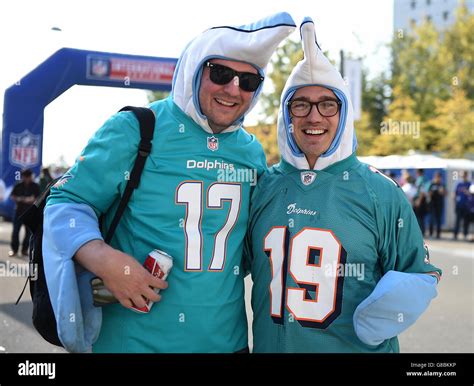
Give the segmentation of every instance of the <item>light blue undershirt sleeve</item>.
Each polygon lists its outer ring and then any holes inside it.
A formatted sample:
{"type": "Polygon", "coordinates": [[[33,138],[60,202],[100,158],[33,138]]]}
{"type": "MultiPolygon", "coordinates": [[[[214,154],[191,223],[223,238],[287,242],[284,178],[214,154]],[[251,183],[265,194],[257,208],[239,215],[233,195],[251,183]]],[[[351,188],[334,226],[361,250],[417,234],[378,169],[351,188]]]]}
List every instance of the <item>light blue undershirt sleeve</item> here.
{"type": "Polygon", "coordinates": [[[379,345],[385,340],[396,336],[403,332],[415,322],[427,308],[433,298],[437,297],[437,279],[429,274],[409,273],[394,271],[388,271],[380,280],[371,294],[359,304],[354,313],[353,320],[355,331],[360,340],[369,345],[379,345]]]}
{"type": "Polygon", "coordinates": [[[45,273],[49,293],[57,324],[58,336],[68,352],[87,352],[91,350],[93,343],[97,340],[100,330],[102,318],[101,308],[94,306],[92,296],[90,281],[95,275],[71,260],[80,247],[91,240],[102,239],[96,215],[92,208],[85,204],[67,203],[46,206],[44,213],[43,236],[43,243],[42,247],[45,273]]]}

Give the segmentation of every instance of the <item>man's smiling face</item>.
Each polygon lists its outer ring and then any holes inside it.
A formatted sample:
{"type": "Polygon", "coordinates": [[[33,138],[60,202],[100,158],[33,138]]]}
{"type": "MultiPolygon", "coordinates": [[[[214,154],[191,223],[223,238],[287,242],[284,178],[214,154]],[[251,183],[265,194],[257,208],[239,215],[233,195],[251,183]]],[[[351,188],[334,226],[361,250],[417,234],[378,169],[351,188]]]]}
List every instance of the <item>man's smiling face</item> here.
{"type": "MultiPolygon", "coordinates": [[[[312,169],[320,155],[324,153],[330,146],[335,137],[339,121],[340,112],[331,117],[325,117],[321,115],[315,105],[313,105],[307,117],[297,117],[290,113],[292,122],[293,131],[293,135],[297,144],[306,157],[310,167],[312,169]]],[[[292,101],[305,101],[310,102],[333,101],[339,101],[331,90],[318,86],[306,86],[297,90],[293,96],[292,101]]]]}
{"type": "MultiPolygon", "coordinates": [[[[224,85],[219,85],[212,82],[209,77],[210,69],[205,67],[202,74],[201,86],[199,92],[199,100],[202,113],[207,117],[209,125],[214,132],[218,133],[232,125],[236,120],[246,113],[250,106],[254,93],[242,90],[239,85],[237,76],[228,83],[224,85]]],[[[240,72],[249,72],[257,74],[257,70],[249,64],[240,62],[220,59],[214,59],[209,62],[226,66],[240,72]]]]}

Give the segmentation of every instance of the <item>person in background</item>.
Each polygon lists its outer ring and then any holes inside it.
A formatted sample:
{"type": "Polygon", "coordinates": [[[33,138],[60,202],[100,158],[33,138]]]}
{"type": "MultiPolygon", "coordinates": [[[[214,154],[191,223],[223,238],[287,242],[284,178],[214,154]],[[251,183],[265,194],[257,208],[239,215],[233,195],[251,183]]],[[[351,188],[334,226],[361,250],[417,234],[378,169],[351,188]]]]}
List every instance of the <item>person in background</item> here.
{"type": "Polygon", "coordinates": [[[411,177],[414,182],[413,176],[412,178],[411,174],[407,171],[409,170],[403,169],[401,172],[400,178],[399,181],[399,185],[402,186],[406,183],[408,178],[411,177]]]}
{"type": "Polygon", "coordinates": [[[408,176],[405,176],[404,179],[405,182],[401,187],[405,195],[412,206],[413,208],[414,201],[414,197],[415,197],[417,193],[417,189],[415,185],[415,181],[413,177],[412,176],[408,174],[408,176]]]}
{"type": "MultiPolygon", "coordinates": [[[[19,235],[23,222],[21,216],[34,202],[40,193],[39,185],[33,181],[33,172],[29,169],[21,171],[21,181],[15,185],[10,196],[16,205],[13,223],[13,230],[11,238],[11,249],[8,254],[11,258],[17,255],[20,243],[19,240],[19,235]]],[[[28,248],[30,233],[25,225],[25,233],[22,245],[22,256],[28,256],[28,248]]]]}
{"type": "MultiPolygon", "coordinates": [[[[469,230],[469,225],[474,222],[474,183],[471,183],[470,188],[469,186],[468,205],[469,211],[469,215],[468,232],[469,230]]],[[[470,240],[470,242],[474,242],[474,238],[473,236],[470,240]]]]}
{"type": "Polygon", "coordinates": [[[463,231],[464,239],[467,239],[468,235],[469,221],[469,217],[470,213],[469,208],[469,190],[471,183],[468,178],[468,171],[463,171],[462,176],[463,180],[457,184],[454,195],[455,201],[455,206],[456,216],[454,232],[454,240],[457,240],[459,230],[462,220],[463,224],[463,231]]]}
{"type": "Polygon", "coordinates": [[[413,199],[413,208],[420,228],[423,236],[425,235],[425,218],[428,211],[428,206],[426,190],[426,182],[423,169],[417,169],[416,174],[416,179],[415,184],[417,191],[416,195],[413,199]]]}
{"type": "Polygon", "coordinates": [[[441,173],[437,171],[434,175],[433,179],[430,183],[428,188],[429,206],[430,217],[429,228],[429,234],[431,238],[433,235],[434,225],[436,222],[436,238],[439,239],[441,234],[441,221],[444,205],[444,198],[446,194],[446,190],[444,185],[442,181],[441,173]]]}
{"type": "Polygon", "coordinates": [[[40,175],[40,179],[39,182],[40,192],[43,192],[48,185],[53,179],[50,173],[50,171],[48,167],[45,167],[44,169],[43,167],[40,175]]]}

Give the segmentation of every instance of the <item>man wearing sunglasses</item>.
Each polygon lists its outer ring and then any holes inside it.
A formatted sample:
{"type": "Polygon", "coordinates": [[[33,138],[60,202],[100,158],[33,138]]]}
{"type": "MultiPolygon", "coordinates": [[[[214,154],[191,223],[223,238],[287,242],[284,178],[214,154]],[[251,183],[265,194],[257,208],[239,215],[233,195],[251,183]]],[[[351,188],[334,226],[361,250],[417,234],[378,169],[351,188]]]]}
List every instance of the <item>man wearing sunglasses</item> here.
{"type": "Polygon", "coordinates": [[[199,99],[202,112],[207,118],[209,125],[214,133],[219,133],[231,126],[236,120],[244,115],[249,108],[254,94],[263,82],[264,77],[260,75],[255,67],[247,63],[243,63],[219,59],[214,59],[205,62],[203,71],[203,75],[199,92],[199,99]]]}
{"type": "Polygon", "coordinates": [[[301,26],[304,59],[294,68],[283,90],[278,122],[278,140],[282,161],[263,175],[253,193],[246,249],[247,261],[254,283],[252,293],[254,352],[399,352],[397,335],[414,323],[436,295],[436,287],[441,271],[432,265],[413,211],[399,186],[374,168],[361,163],[355,155],[356,143],[349,91],[340,75],[323,54],[316,42],[313,22],[308,17],[301,26]]]}
{"type": "Polygon", "coordinates": [[[207,30],[188,44],[177,63],[170,97],[150,104],[156,119],[152,150],[146,162],[138,189],[134,191],[109,246],[104,243],[96,221],[103,215],[106,232],[126,182],[127,171],[131,170],[139,141],[139,125],[131,112],[122,112],[110,118],[88,143],[79,160],[52,191],[45,212],[43,247],[48,284],[52,300],[65,297],[60,284],[77,278],[64,277],[59,267],[71,262],[72,257],[87,270],[80,279],[78,286],[88,277],[99,276],[121,304],[105,305],[101,311],[90,307],[90,298],[71,295],[72,300],[53,305],[59,325],[58,332],[69,351],[86,351],[93,345],[92,352],[238,352],[247,349],[247,324],[243,293],[242,248],[247,225],[252,181],[227,180],[225,171],[252,170],[259,175],[267,168],[261,145],[241,127],[245,116],[256,103],[262,87],[265,67],[278,44],[295,29],[294,23],[289,14],[280,13],[251,24],[238,27],[217,27],[207,30]],[[173,266],[166,283],[152,275],[141,266],[148,253],[155,249],[162,250],[173,257],[173,266]],[[138,314],[130,310],[131,306],[144,307],[146,298],[156,302],[148,314],[138,314]],[[81,315],[85,323],[69,323],[69,314],[81,315]],[[166,289],[157,296],[152,288],[166,289]]]}

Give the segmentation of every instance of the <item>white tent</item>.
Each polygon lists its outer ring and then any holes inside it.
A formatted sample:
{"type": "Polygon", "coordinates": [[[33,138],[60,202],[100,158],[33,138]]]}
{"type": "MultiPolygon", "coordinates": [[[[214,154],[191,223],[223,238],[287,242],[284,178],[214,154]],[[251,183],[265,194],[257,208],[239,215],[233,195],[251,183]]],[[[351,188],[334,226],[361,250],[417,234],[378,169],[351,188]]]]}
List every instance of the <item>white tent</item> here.
{"type": "Polygon", "coordinates": [[[465,159],[447,159],[432,155],[414,154],[416,155],[408,155],[404,156],[400,155],[380,156],[376,156],[358,157],[363,162],[369,164],[379,169],[416,169],[420,168],[425,169],[432,169],[455,170],[460,171],[464,170],[469,171],[474,171],[474,161],[465,159]]]}

